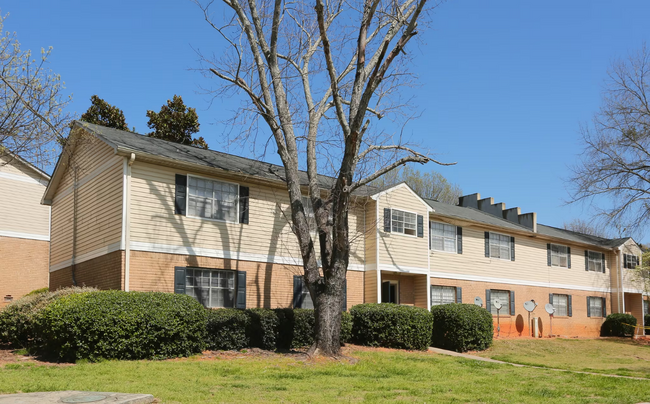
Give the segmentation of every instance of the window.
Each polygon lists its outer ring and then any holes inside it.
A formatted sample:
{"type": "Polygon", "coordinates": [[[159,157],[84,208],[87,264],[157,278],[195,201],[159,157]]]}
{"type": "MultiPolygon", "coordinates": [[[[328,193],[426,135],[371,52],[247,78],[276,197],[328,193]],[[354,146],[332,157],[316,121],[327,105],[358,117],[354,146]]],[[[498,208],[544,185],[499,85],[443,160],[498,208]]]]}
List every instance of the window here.
{"type": "Polygon", "coordinates": [[[490,299],[491,313],[495,315],[497,314],[497,309],[495,305],[495,301],[498,300],[502,306],[498,313],[501,315],[510,315],[510,291],[504,290],[496,290],[492,289],[490,295],[490,299]]]}
{"type": "Polygon", "coordinates": [[[639,259],[637,256],[629,254],[624,254],[624,268],[631,269],[635,269],[639,264],[639,259]]]}
{"type": "Polygon", "coordinates": [[[302,196],[302,202],[306,217],[308,222],[309,228],[311,232],[316,232],[317,226],[315,216],[310,198],[307,196],[302,196]]]}
{"type": "Polygon", "coordinates": [[[447,286],[437,286],[431,285],[431,306],[453,303],[457,302],[456,301],[456,288],[447,286]]]}
{"type": "Polygon", "coordinates": [[[553,299],[552,303],[555,309],[554,316],[569,316],[568,310],[569,304],[569,300],[568,295],[557,294],[553,294],[553,299]]]}
{"type": "MultiPolygon", "coordinates": [[[[305,282],[303,276],[297,275],[293,275],[293,308],[313,309],[314,307],[313,301],[310,294],[305,282]]],[[[347,280],[345,280],[343,287],[343,294],[342,311],[347,311],[347,280]]],[[[321,276],[321,282],[323,279],[321,276]]]]}
{"type": "Polygon", "coordinates": [[[188,176],[189,182],[188,209],[188,215],[196,217],[211,219],[230,222],[237,222],[238,216],[238,185],[234,184],[200,178],[198,177],[188,176]]]}
{"type": "Polygon", "coordinates": [[[496,233],[490,232],[489,235],[489,248],[490,258],[495,258],[507,260],[511,260],[511,246],[510,237],[508,236],[496,233]]]}
{"type": "Polygon", "coordinates": [[[235,299],[235,271],[223,270],[213,270],[205,269],[187,268],[185,272],[186,280],[186,294],[193,297],[206,307],[226,307],[230,308],[234,307],[235,299]]]}
{"type": "Polygon", "coordinates": [[[313,309],[314,307],[312,299],[308,289],[305,282],[302,280],[300,290],[300,296],[298,296],[297,305],[293,308],[313,309]]]}
{"type": "Polygon", "coordinates": [[[604,259],[603,258],[603,254],[599,252],[588,251],[588,271],[605,272],[603,264],[604,259]]]}
{"type": "Polygon", "coordinates": [[[555,266],[568,268],[568,249],[566,246],[551,244],[551,266],[555,266]]]}
{"type": "Polygon", "coordinates": [[[392,228],[392,232],[401,233],[408,235],[416,236],[417,226],[416,227],[417,219],[417,215],[413,213],[392,209],[391,218],[392,228]]]}
{"type": "Polygon", "coordinates": [[[588,297],[588,317],[605,317],[605,311],[604,298],[598,297],[588,297]]]}
{"type": "Polygon", "coordinates": [[[432,250],[449,252],[456,252],[457,240],[457,230],[456,226],[437,222],[431,222],[430,226],[431,248],[432,250]]]}

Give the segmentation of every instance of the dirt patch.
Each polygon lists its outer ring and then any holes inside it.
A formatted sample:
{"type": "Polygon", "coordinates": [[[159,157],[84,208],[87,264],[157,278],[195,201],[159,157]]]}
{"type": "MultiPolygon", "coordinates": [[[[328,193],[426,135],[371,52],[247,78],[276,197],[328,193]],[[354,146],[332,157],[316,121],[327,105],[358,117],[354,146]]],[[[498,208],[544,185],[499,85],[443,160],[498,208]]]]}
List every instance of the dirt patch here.
{"type": "Polygon", "coordinates": [[[9,347],[5,345],[0,345],[0,368],[9,365],[35,365],[58,366],[67,366],[74,365],[67,363],[57,363],[45,361],[29,355],[22,354],[20,350],[16,350],[9,347]]]}

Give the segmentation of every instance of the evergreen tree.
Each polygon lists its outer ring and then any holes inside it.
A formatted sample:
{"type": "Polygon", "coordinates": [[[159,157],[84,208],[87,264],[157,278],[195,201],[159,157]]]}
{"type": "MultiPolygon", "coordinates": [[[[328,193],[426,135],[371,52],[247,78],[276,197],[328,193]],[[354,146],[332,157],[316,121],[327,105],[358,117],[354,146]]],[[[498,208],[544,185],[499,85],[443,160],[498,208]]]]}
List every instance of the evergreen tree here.
{"type": "Polygon", "coordinates": [[[91,98],[91,105],[85,113],[81,115],[80,120],[90,123],[112,128],[128,131],[128,126],[125,120],[124,114],[122,110],[108,103],[94,94],[91,98]]]}
{"type": "Polygon", "coordinates": [[[202,137],[193,140],[192,135],[199,131],[199,125],[198,116],[195,109],[186,107],[181,97],[175,94],[172,100],[168,100],[166,105],[163,105],[158,113],[148,109],[146,116],[149,117],[148,128],[155,130],[147,135],[153,137],[186,145],[190,145],[202,148],[207,149],[208,145],[202,137]]]}

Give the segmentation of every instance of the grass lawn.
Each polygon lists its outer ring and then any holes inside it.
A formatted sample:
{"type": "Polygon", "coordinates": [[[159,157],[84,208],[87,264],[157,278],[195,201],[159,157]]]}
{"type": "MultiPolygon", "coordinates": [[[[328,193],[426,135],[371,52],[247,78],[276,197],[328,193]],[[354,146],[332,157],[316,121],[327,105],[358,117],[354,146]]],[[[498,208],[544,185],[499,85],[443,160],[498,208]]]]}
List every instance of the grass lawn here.
{"type": "Polygon", "coordinates": [[[628,339],[542,339],[496,340],[493,347],[477,355],[509,362],[556,368],[650,378],[650,345],[646,345],[648,341],[636,341],[628,339]]]}
{"type": "Polygon", "coordinates": [[[76,389],[80,390],[113,391],[154,394],[162,403],[266,402],[272,401],[310,403],[353,402],[488,402],[529,403],[533,402],[592,403],[635,403],[650,399],[650,381],[614,378],[509,366],[425,353],[376,350],[357,350],[350,353],[360,360],[355,364],[325,360],[316,362],[304,361],[294,357],[271,354],[267,356],[241,354],[207,360],[200,357],[166,361],[112,361],[64,366],[48,366],[35,363],[10,363],[0,367],[0,392],[5,393],[76,389]]]}

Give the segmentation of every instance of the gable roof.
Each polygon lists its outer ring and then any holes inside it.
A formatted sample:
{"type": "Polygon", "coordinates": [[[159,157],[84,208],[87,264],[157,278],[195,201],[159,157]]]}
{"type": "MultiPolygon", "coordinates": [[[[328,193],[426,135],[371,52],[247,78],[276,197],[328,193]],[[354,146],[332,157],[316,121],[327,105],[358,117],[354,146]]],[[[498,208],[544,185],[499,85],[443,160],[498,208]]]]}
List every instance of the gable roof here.
{"type": "Polygon", "coordinates": [[[25,159],[16,154],[9,151],[5,151],[4,154],[0,154],[0,157],[7,156],[10,158],[9,163],[14,159],[18,161],[24,165],[28,168],[33,172],[47,181],[49,181],[51,177],[44,171],[37,167],[33,164],[25,159]]]}
{"type": "Polygon", "coordinates": [[[398,189],[405,188],[409,191],[423,204],[424,204],[428,211],[430,212],[434,210],[430,204],[413,190],[405,181],[404,181],[397,184],[384,187],[380,189],[375,189],[374,194],[370,195],[371,199],[377,200],[380,196],[398,189]]]}

